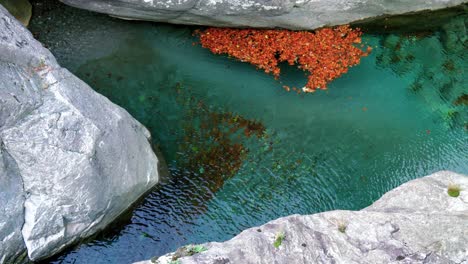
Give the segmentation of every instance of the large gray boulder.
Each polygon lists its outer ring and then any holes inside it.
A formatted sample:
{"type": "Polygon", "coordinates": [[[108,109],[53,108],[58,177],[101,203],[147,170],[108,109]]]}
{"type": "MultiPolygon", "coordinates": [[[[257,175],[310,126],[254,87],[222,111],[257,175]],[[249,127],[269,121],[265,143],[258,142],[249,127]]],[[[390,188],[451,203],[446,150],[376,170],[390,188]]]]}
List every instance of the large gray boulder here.
{"type": "Polygon", "coordinates": [[[425,10],[434,10],[458,5],[468,1],[464,0],[331,0],[60,0],[65,3],[72,6],[128,19],[144,20],[184,24],[237,27],[278,27],[292,29],[313,29],[325,26],[344,24],[359,20],[385,15],[392,15],[425,10]]]}
{"type": "Polygon", "coordinates": [[[36,260],[53,255],[65,247],[101,230],[123,212],[143,194],[158,182],[158,160],[149,143],[150,132],[125,111],[97,93],[67,70],[59,66],[51,53],[37,42],[27,30],[0,5],[0,263],[12,263],[27,250],[30,259],[36,260]]]}
{"type": "Polygon", "coordinates": [[[154,260],[139,262],[139,264],[157,263],[161,264],[174,263],[188,264],[195,263],[242,263],[246,264],[299,263],[375,263],[468,263],[468,177],[448,171],[443,171],[407,183],[387,193],[372,205],[360,211],[333,211],[304,216],[294,215],[278,219],[259,227],[247,229],[231,240],[221,243],[208,243],[194,248],[190,246],[179,249],[176,253],[171,253],[154,260]],[[460,187],[461,191],[458,197],[449,196],[447,189],[451,184],[460,187]],[[278,247],[274,247],[275,237],[284,233],[284,238],[278,247]],[[205,249],[202,253],[194,254],[205,249]]]}
{"type": "Polygon", "coordinates": [[[24,223],[24,197],[22,180],[15,162],[9,154],[5,151],[3,143],[0,139],[0,263],[7,263],[7,259],[10,262],[20,257],[24,250],[24,243],[22,238],[21,229],[24,223]]]}

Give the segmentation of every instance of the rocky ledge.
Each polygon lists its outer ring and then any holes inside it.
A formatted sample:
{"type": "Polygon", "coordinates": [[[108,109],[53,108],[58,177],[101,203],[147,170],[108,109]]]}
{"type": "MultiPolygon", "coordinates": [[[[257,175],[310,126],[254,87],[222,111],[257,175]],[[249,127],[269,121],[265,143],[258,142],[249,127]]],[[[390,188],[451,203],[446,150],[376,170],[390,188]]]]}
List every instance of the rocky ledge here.
{"type": "Polygon", "coordinates": [[[128,19],[144,20],[182,24],[188,24],[231,27],[278,27],[292,29],[305,29],[310,30],[325,26],[344,24],[356,21],[386,15],[394,15],[427,10],[435,10],[459,5],[468,1],[464,0],[408,0],[404,1],[386,0],[176,0],[76,0],[60,0],[72,6],[128,19]]]}
{"type": "Polygon", "coordinates": [[[37,260],[50,256],[104,228],[158,181],[158,160],[151,148],[148,131],[125,111],[97,93],[67,70],[59,66],[52,54],[33,38],[30,32],[24,27],[0,5],[0,263],[21,263],[29,260],[37,260]]]}
{"type": "Polygon", "coordinates": [[[138,262],[138,264],[199,263],[221,264],[234,263],[263,263],[267,264],[276,263],[374,263],[468,263],[468,177],[448,171],[442,171],[431,175],[408,182],[387,193],[372,205],[360,211],[332,211],[305,216],[293,215],[272,221],[262,226],[247,229],[231,240],[220,243],[213,242],[201,245],[192,245],[183,247],[173,253],[148,261],[138,262]]]}

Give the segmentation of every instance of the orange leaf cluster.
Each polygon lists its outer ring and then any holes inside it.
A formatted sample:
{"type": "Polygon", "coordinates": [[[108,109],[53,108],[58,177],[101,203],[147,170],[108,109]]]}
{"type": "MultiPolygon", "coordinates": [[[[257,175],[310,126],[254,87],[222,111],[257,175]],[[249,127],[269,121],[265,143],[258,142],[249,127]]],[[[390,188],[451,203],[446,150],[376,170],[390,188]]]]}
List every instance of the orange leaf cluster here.
{"type": "MultiPolygon", "coordinates": [[[[360,62],[360,58],[367,55],[371,50],[370,46],[364,51],[356,45],[361,43],[361,30],[351,28],[347,25],[321,29],[315,32],[282,30],[236,29],[226,28],[209,28],[203,31],[198,31],[194,34],[199,35],[202,46],[217,54],[227,54],[244,62],[248,62],[263,70],[267,73],[272,73],[277,79],[280,74],[279,62],[286,62],[290,65],[295,65],[299,68],[309,73],[308,82],[302,90],[306,92],[313,92],[317,89],[326,89],[327,83],[337,78],[348,71],[348,67],[354,66],[360,62]]],[[[284,86],[285,90],[290,90],[289,86],[284,86]]]]}

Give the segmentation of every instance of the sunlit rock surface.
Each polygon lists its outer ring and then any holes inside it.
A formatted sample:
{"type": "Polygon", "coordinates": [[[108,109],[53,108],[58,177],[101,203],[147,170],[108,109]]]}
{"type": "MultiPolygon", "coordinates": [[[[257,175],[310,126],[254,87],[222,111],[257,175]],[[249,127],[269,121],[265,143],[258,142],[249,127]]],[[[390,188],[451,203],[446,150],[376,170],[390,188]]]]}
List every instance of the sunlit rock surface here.
{"type": "MultiPolygon", "coordinates": [[[[15,162],[11,157],[4,149],[4,146],[0,138],[0,263],[8,263],[7,260],[12,262],[20,256],[24,250],[24,243],[22,238],[21,229],[24,223],[24,216],[23,212],[24,206],[24,197],[22,180],[15,162]]],[[[0,120],[2,120],[1,112],[0,114],[0,120]]]]}
{"type": "Polygon", "coordinates": [[[181,264],[194,263],[468,263],[468,190],[468,177],[448,171],[442,171],[428,176],[408,182],[387,193],[372,205],[360,211],[332,211],[306,216],[294,215],[278,219],[261,226],[248,229],[229,241],[221,243],[209,243],[201,245],[207,250],[197,254],[176,259],[173,253],[149,261],[139,262],[139,264],[159,263],[163,264],[178,260],[181,264]],[[462,189],[458,197],[449,196],[447,188],[451,185],[462,189]],[[284,239],[278,247],[274,247],[275,237],[284,233],[284,239]]]}
{"type": "Polygon", "coordinates": [[[125,111],[97,93],[67,70],[59,66],[51,53],[40,45],[23,26],[0,5],[0,202],[0,263],[11,263],[27,249],[29,257],[34,260],[49,256],[105,227],[158,181],[158,161],[148,141],[151,134],[125,111]]]}
{"type": "Polygon", "coordinates": [[[403,1],[385,0],[266,0],[187,0],[180,1],[170,0],[159,1],[153,0],[124,0],[120,1],[108,0],[60,0],[72,6],[112,15],[128,19],[144,20],[166,22],[180,24],[189,24],[237,27],[245,26],[254,27],[279,27],[293,29],[313,29],[325,26],[344,24],[363,19],[384,15],[392,15],[425,10],[434,10],[459,5],[467,0],[410,0],[403,1]]]}

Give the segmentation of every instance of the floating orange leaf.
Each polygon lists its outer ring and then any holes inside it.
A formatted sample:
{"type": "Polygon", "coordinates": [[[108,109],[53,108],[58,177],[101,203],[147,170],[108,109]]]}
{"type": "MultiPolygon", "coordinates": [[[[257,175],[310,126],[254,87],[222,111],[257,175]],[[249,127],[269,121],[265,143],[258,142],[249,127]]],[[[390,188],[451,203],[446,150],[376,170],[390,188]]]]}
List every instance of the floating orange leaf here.
{"type": "Polygon", "coordinates": [[[345,25],[334,28],[324,28],[315,32],[301,31],[278,30],[242,29],[220,28],[209,28],[203,31],[196,31],[195,35],[199,35],[202,46],[217,54],[226,54],[244,62],[248,62],[265,71],[274,75],[277,80],[280,74],[279,62],[286,62],[290,65],[295,65],[299,68],[309,73],[307,84],[301,90],[305,92],[313,92],[317,89],[326,89],[329,82],[337,78],[348,71],[348,68],[359,63],[361,57],[368,55],[371,50],[370,46],[364,51],[355,46],[361,42],[361,31],[345,25]]]}

